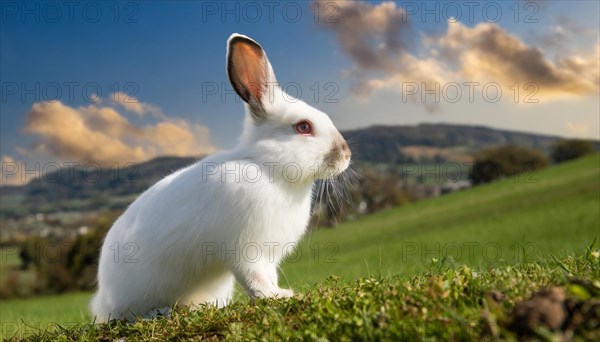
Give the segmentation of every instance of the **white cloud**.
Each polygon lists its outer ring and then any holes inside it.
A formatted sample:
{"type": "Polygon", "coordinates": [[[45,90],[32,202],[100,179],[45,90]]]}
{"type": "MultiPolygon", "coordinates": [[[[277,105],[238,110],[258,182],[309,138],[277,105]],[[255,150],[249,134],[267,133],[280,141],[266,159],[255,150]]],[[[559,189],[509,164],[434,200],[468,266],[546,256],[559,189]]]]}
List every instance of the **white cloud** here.
{"type": "Polygon", "coordinates": [[[121,108],[129,112],[135,113],[140,116],[144,116],[146,114],[150,114],[156,117],[164,117],[162,110],[157,106],[139,101],[136,97],[130,95],[122,92],[114,92],[111,97],[111,102],[121,108]]]}
{"type": "Polygon", "coordinates": [[[213,153],[215,149],[210,142],[208,129],[204,126],[188,123],[182,120],[175,120],[162,117],[149,124],[133,124],[114,108],[94,105],[74,108],[59,102],[42,102],[33,104],[27,115],[24,131],[39,137],[33,148],[26,150],[27,154],[38,153],[62,160],[97,163],[104,166],[110,166],[116,163],[141,162],[162,155],[185,156],[197,156],[213,153]]]}
{"type": "Polygon", "coordinates": [[[423,83],[430,90],[434,83],[457,82],[495,82],[507,91],[516,83],[521,87],[533,82],[538,88],[537,97],[552,101],[558,99],[593,95],[597,94],[600,86],[600,46],[596,43],[592,51],[551,60],[538,47],[525,44],[522,39],[509,33],[495,23],[480,23],[471,28],[455,21],[449,22],[445,33],[438,37],[421,34],[412,26],[404,10],[392,2],[384,2],[377,5],[361,1],[335,2],[338,6],[332,18],[331,10],[325,11],[328,1],[316,1],[323,7],[321,25],[334,32],[341,48],[354,63],[351,73],[358,82],[352,87],[359,95],[368,96],[374,91],[384,89],[395,89],[402,92],[402,85],[411,82],[423,83]],[[416,48],[407,49],[408,37],[418,37],[416,48]]]}

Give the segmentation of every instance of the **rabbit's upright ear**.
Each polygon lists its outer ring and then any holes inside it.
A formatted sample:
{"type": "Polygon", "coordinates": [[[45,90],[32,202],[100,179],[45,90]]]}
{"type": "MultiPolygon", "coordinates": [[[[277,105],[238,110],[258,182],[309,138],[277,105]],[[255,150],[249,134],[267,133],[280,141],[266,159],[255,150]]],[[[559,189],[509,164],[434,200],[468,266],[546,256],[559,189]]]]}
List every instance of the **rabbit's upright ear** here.
{"type": "Polygon", "coordinates": [[[275,91],[276,79],[269,61],[262,47],[256,42],[248,37],[238,34],[232,34],[228,40],[227,63],[227,71],[230,82],[236,92],[245,102],[249,104],[252,116],[256,119],[266,119],[265,103],[273,98],[271,92],[275,91]]]}

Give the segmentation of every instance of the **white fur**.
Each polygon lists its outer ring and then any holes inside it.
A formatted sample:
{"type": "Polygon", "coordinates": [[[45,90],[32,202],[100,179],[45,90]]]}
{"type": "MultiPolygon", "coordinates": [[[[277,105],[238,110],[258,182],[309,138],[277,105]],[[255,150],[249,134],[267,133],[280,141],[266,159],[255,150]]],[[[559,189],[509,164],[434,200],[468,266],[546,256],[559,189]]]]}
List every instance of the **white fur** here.
{"type": "MultiPolygon", "coordinates": [[[[259,121],[251,115],[248,104],[243,134],[238,145],[232,150],[215,154],[164,178],[142,194],[115,222],[106,237],[101,252],[98,275],[98,291],[91,302],[91,310],[99,322],[115,319],[132,320],[178,304],[191,305],[210,303],[221,307],[228,304],[232,296],[234,279],[240,282],[251,297],[290,297],[293,291],[278,287],[277,266],[304,234],[309,220],[314,180],[337,175],[348,167],[349,154],[332,165],[323,165],[323,160],[337,142],[345,142],[327,115],[300,101],[284,95],[278,87],[270,87],[267,94],[274,101],[261,101],[268,115],[268,120],[259,121]],[[310,120],[315,136],[305,136],[295,133],[294,124],[302,120],[310,120]],[[299,166],[303,176],[295,179],[295,169],[299,166]]],[[[268,66],[269,80],[276,80],[265,53],[264,58],[268,66]]],[[[233,34],[229,41],[235,37],[249,38],[233,34]]]]}

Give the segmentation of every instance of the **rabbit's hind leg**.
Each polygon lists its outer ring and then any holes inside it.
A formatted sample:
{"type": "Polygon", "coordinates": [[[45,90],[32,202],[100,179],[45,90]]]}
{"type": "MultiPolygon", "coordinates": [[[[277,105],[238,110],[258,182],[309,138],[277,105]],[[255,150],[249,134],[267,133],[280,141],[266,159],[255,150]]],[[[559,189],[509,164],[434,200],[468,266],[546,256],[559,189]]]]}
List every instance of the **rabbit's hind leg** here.
{"type": "Polygon", "coordinates": [[[233,297],[234,287],[234,275],[228,272],[228,273],[221,276],[213,281],[198,288],[198,290],[183,302],[193,308],[198,308],[204,305],[213,305],[219,308],[227,306],[231,301],[233,297]]]}

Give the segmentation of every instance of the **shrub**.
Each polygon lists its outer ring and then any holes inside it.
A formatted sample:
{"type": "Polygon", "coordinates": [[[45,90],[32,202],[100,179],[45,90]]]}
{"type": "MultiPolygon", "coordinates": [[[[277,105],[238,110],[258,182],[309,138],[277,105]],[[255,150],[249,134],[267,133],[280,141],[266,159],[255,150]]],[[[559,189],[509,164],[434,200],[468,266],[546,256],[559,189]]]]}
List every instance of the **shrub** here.
{"type": "MultiPolygon", "coordinates": [[[[115,214],[111,213],[100,217],[87,234],[79,234],[74,237],[69,235],[62,237],[47,237],[31,236],[19,246],[20,251],[21,267],[24,271],[32,268],[35,274],[34,281],[30,286],[32,291],[36,294],[53,294],[76,290],[89,290],[95,287],[97,267],[101,245],[106,234],[115,218],[115,214]]],[[[0,297],[6,298],[24,293],[26,285],[18,280],[18,286],[24,289],[20,292],[10,291],[5,283],[5,291],[0,292],[0,297]]]]}
{"type": "Polygon", "coordinates": [[[476,158],[470,175],[471,181],[475,184],[490,182],[499,179],[512,176],[542,168],[548,165],[548,160],[540,151],[526,147],[513,145],[504,146],[482,150],[476,158]]]}
{"type": "Polygon", "coordinates": [[[565,139],[557,142],[554,146],[552,152],[552,158],[554,162],[559,163],[570,160],[576,159],[583,156],[594,152],[594,147],[592,142],[587,140],[569,139],[565,139]]]}
{"type": "Polygon", "coordinates": [[[7,270],[3,270],[3,272],[8,272],[5,276],[4,282],[0,288],[0,299],[7,299],[19,295],[20,289],[20,281],[19,272],[13,269],[9,269],[7,270]]]}
{"type": "MultiPolygon", "coordinates": [[[[412,194],[405,187],[401,179],[401,175],[390,170],[378,171],[371,167],[362,167],[361,175],[347,182],[340,180],[341,184],[331,184],[329,188],[322,191],[318,191],[311,224],[314,229],[320,226],[333,227],[349,219],[353,219],[360,215],[373,213],[391,207],[405,204],[411,201],[412,194]]],[[[320,190],[320,182],[316,190],[320,190]]]]}

